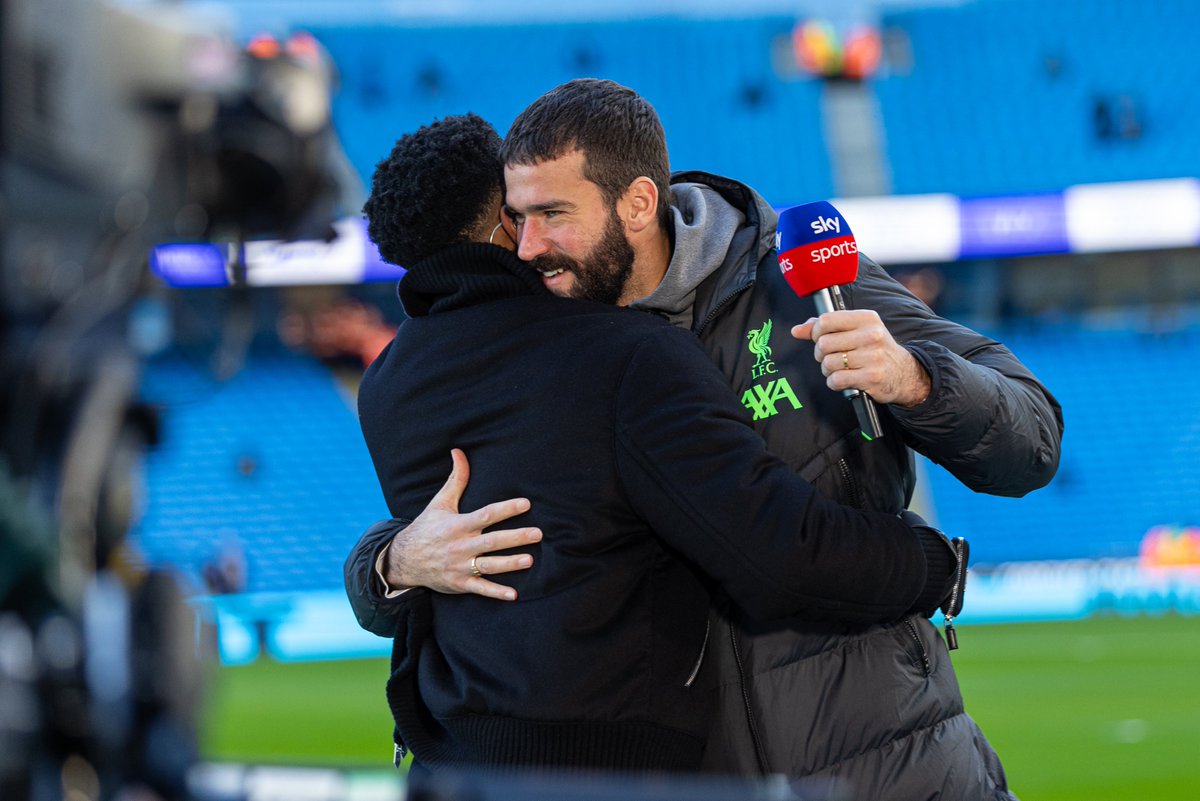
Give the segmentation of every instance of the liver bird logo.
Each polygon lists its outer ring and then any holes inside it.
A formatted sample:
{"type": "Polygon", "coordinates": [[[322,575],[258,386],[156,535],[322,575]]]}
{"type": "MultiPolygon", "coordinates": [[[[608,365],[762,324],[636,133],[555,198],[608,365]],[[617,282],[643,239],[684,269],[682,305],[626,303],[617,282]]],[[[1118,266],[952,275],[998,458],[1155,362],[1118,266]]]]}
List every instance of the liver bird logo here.
{"type": "Polygon", "coordinates": [[[760,364],[770,359],[772,351],[768,343],[772,329],[772,322],[769,318],[760,329],[751,330],[747,333],[748,345],[749,351],[756,356],[756,364],[760,364]]]}

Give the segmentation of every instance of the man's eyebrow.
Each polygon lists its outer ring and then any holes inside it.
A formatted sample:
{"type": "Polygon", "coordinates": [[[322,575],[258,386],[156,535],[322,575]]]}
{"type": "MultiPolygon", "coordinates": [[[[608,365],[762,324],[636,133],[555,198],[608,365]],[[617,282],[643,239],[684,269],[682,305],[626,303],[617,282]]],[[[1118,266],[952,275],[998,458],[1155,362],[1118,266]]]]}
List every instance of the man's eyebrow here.
{"type": "Polygon", "coordinates": [[[519,210],[506,204],[509,213],[527,214],[537,212],[541,212],[558,209],[568,209],[572,210],[576,208],[576,204],[566,200],[559,200],[554,199],[533,204],[519,210]]]}

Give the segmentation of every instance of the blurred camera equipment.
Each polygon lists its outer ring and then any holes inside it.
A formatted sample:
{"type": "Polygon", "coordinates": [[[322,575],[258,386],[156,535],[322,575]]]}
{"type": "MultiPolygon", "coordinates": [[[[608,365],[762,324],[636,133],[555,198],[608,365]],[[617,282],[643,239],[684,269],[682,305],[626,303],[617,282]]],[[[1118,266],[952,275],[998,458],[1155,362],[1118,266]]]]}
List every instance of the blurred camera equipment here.
{"type": "Polygon", "coordinates": [[[157,437],[156,415],[138,400],[141,357],[130,334],[130,312],[152,285],[145,260],[154,244],[165,241],[227,241],[235,254],[247,238],[330,238],[345,186],[340,147],[330,119],[333,70],[316,41],[302,34],[282,42],[263,38],[239,47],[222,18],[182,4],[107,0],[9,0],[0,9],[0,173],[5,195],[0,206],[0,587],[0,799],[26,799],[193,798],[186,776],[195,759],[195,717],[203,682],[197,620],[173,575],[143,569],[127,551],[126,535],[139,506],[138,462],[157,437]]]}

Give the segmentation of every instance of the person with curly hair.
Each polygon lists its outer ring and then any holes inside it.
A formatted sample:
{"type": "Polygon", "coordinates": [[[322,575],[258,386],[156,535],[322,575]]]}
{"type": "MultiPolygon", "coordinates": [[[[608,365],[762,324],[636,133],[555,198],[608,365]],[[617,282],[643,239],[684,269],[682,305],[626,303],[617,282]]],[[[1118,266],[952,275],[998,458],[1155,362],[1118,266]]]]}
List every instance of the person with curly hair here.
{"type": "Polygon", "coordinates": [[[376,165],[371,193],[363,207],[371,240],[376,244],[382,258],[392,264],[409,266],[454,244],[494,239],[493,233],[500,233],[499,210],[502,200],[503,166],[498,157],[502,139],[489,122],[470,112],[459,117],[447,117],[400,138],[387,158],[376,165]]]}
{"type": "Polygon", "coordinates": [[[391,595],[392,674],[386,686],[398,755],[411,750],[416,764],[428,770],[454,768],[649,771],[698,770],[710,718],[713,675],[703,669],[711,591],[717,587],[762,620],[793,614],[834,621],[881,621],[935,609],[953,588],[953,551],[945,537],[913,518],[859,511],[822,498],[784,463],[770,454],[724,380],[691,334],[654,315],[610,305],[611,281],[585,274],[609,272],[602,241],[577,269],[581,289],[575,298],[558,297],[513,251],[515,244],[502,220],[501,138],[481,117],[467,115],[442,119],[402,137],[376,170],[366,213],[370,235],[386,258],[407,267],[398,292],[409,318],[363,376],[358,401],[361,428],[392,516],[412,519],[430,499],[454,512],[460,500],[476,509],[477,535],[437,557],[459,559],[472,576],[507,574],[505,604],[471,592],[388,591],[385,553],[351,554],[347,576],[377,570],[373,592],[391,595]],[[468,483],[466,451],[481,476],[468,483]],[[447,455],[454,472],[444,483],[447,455]],[[487,530],[507,518],[509,529],[487,530]]]}

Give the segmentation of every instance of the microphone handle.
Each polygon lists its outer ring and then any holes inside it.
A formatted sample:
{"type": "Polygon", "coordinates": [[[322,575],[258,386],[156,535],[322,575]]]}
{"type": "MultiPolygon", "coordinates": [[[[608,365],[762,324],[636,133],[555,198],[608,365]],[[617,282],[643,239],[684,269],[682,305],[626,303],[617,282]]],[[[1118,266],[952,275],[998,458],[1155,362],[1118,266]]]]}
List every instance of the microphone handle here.
{"type": "MultiPolygon", "coordinates": [[[[879,418],[877,405],[867,393],[855,388],[844,389],[842,394],[850,400],[856,414],[862,436],[869,441],[881,438],[883,433],[879,418]]],[[[812,295],[819,315],[834,311],[841,311],[847,309],[838,286],[818,290],[812,295]]]]}

